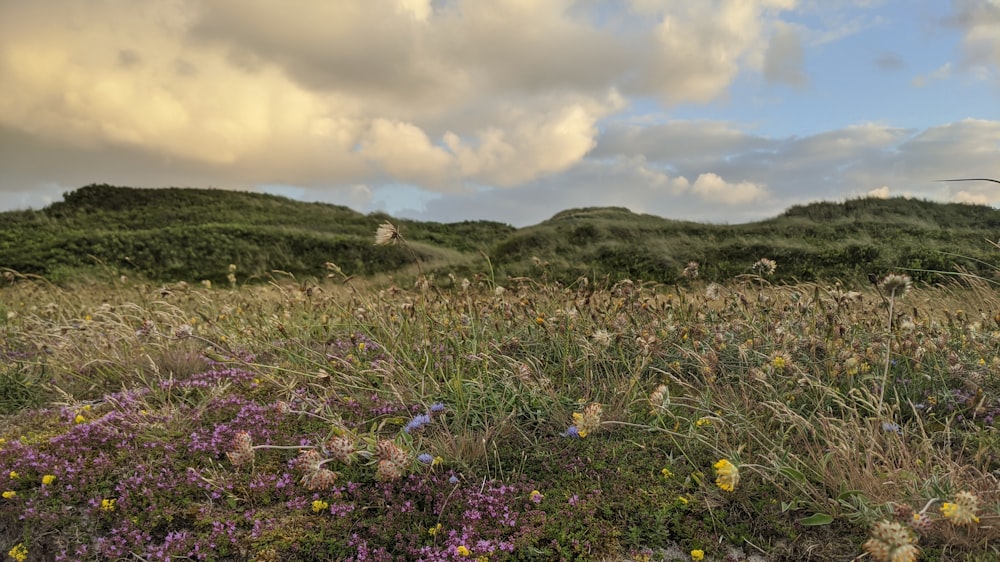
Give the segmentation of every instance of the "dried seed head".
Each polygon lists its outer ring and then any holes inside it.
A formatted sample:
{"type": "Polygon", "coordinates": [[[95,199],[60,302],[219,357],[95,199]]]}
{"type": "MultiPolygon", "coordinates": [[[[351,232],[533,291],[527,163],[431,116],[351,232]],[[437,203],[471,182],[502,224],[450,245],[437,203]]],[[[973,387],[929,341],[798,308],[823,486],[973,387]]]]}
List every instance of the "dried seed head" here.
{"type": "Polygon", "coordinates": [[[376,473],[376,479],[383,481],[390,481],[398,479],[402,476],[402,471],[398,465],[388,460],[380,460],[378,463],[378,467],[376,473]]]}
{"type": "Polygon", "coordinates": [[[305,449],[300,452],[295,464],[297,468],[307,473],[312,473],[321,469],[320,464],[323,460],[321,455],[316,449],[305,449]]]}
{"type": "Polygon", "coordinates": [[[354,461],[355,446],[354,441],[350,438],[346,436],[335,436],[329,440],[326,447],[331,457],[345,464],[350,464],[354,461]]]}
{"type": "Polygon", "coordinates": [[[768,258],[761,258],[751,266],[751,270],[758,275],[765,276],[769,276],[774,274],[778,265],[775,261],[768,258]]]}
{"type": "Polygon", "coordinates": [[[252,445],[252,439],[248,432],[244,431],[240,431],[235,435],[231,444],[231,451],[227,452],[226,454],[231,463],[236,467],[252,462],[254,458],[254,451],[252,445]]]}
{"type": "Polygon", "coordinates": [[[312,472],[308,472],[300,481],[308,490],[326,490],[333,486],[338,477],[338,474],[326,468],[322,468],[312,472]]]}
{"type": "Polygon", "coordinates": [[[866,551],[872,555],[873,560],[880,562],[912,562],[916,560],[920,550],[915,546],[916,536],[909,529],[898,522],[879,521],[871,531],[872,537],[862,545],[866,551]]]}
{"type": "Polygon", "coordinates": [[[883,290],[891,297],[902,297],[912,288],[912,280],[908,275],[902,274],[890,274],[883,279],[880,285],[883,290]]]}
{"type": "Polygon", "coordinates": [[[375,245],[384,246],[393,245],[402,239],[398,228],[389,222],[387,220],[377,228],[374,241],[375,245]]]}

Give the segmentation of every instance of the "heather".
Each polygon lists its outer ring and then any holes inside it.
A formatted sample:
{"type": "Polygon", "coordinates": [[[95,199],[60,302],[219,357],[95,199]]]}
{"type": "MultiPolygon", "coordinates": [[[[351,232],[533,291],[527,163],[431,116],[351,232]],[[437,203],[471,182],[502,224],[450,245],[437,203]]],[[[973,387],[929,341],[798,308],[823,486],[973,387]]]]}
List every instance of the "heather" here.
{"type": "MultiPolygon", "coordinates": [[[[778,282],[784,262],[764,258],[722,283],[704,280],[696,263],[685,263],[672,283],[593,279],[555,280],[540,260],[533,275],[497,280],[486,267],[479,273],[356,280],[331,263],[323,281],[276,273],[264,283],[247,283],[239,267],[224,269],[221,283],[158,283],[125,275],[61,285],[8,269],[0,296],[0,490],[0,554],[16,560],[849,560],[997,560],[1000,458],[1000,301],[989,282],[959,275],[942,284],[915,283],[904,274],[881,274],[875,282],[778,282]]],[[[406,240],[388,231],[376,251],[397,251],[411,261],[406,240]]]]}

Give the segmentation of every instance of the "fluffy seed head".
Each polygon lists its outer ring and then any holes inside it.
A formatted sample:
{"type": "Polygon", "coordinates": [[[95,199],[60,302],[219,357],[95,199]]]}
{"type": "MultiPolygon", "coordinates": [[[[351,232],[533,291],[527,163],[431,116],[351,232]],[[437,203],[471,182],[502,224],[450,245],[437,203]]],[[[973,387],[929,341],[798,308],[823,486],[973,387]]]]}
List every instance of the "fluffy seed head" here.
{"type": "Polygon", "coordinates": [[[913,532],[898,522],[880,521],[873,527],[870,539],[864,543],[863,547],[872,557],[877,562],[914,562],[919,554],[919,549],[915,546],[916,538],[913,532]]]}
{"type": "Polygon", "coordinates": [[[908,275],[902,274],[889,274],[881,281],[880,286],[885,292],[892,297],[902,297],[912,288],[912,280],[908,275]]]}
{"type": "Polygon", "coordinates": [[[377,228],[374,241],[375,245],[384,246],[396,244],[401,238],[398,228],[389,222],[387,220],[377,228]]]}

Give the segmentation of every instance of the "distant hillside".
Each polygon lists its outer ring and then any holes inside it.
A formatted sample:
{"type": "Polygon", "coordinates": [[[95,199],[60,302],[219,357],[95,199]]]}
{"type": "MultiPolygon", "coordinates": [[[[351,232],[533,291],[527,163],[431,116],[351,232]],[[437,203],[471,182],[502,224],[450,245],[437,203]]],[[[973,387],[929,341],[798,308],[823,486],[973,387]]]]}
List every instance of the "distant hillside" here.
{"type": "Polygon", "coordinates": [[[714,225],[672,220],[633,213],[623,208],[590,208],[563,211],[543,223],[519,230],[495,247],[493,256],[512,273],[527,273],[531,255],[550,261],[555,269],[566,272],[676,281],[688,261],[699,261],[704,279],[727,279],[749,272],[752,264],[763,256],[778,261],[777,279],[801,280],[865,278],[870,272],[880,275],[889,270],[905,270],[919,280],[941,279],[933,271],[956,272],[956,266],[991,278],[1000,255],[986,240],[995,239],[1000,231],[1000,211],[981,205],[935,203],[921,200],[864,198],[839,203],[823,202],[793,207],[774,219],[737,225],[714,225]]]}
{"type": "Polygon", "coordinates": [[[724,280],[749,272],[752,264],[763,256],[778,261],[777,280],[858,279],[892,270],[906,270],[918,280],[942,279],[933,271],[954,272],[957,267],[992,277],[998,253],[987,241],[1000,234],[1000,211],[985,206],[937,203],[907,199],[862,199],[795,206],[773,219],[738,225],[717,225],[671,220],[612,207],[566,210],[539,224],[519,229],[496,222],[474,221],[447,224],[398,220],[379,214],[364,215],[341,206],[299,202],[272,195],[202,189],[140,189],[92,184],[67,194],[64,201],[41,210],[0,213],[0,268],[41,275],[56,281],[71,280],[82,272],[138,275],[159,281],[225,281],[229,265],[235,263],[240,280],[278,270],[301,276],[324,276],[324,262],[336,262],[349,276],[412,271],[415,255],[425,273],[465,276],[490,272],[498,276],[540,276],[570,282],[581,276],[613,280],[625,278],[675,282],[689,260],[700,262],[703,279],[724,280]],[[373,246],[375,228],[385,219],[399,225],[414,254],[402,247],[373,246]]]}
{"type": "MultiPolygon", "coordinates": [[[[135,273],[157,280],[226,280],[229,264],[236,264],[240,279],[279,270],[299,275],[325,276],[324,262],[335,262],[349,275],[365,275],[394,271],[414,263],[411,254],[401,247],[374,247],[372,238],[378,225],[389,217],[381,214],[363,215],[345,207],[318,203],[304,203],[273,195],[204,189],[140,189],[92,184],[66,194],[65,200],[41,210],[0,213],[0,266],[23,272],[70,279],[79,269],[108,268],[116,272],[135,273]]],[[[393,220],[402,230],[420,259],[431,263],[453,261],[456,255],[475,253],[514,231],[513,227],[495,222],[472,221],[450,224],[393,220]]]]}

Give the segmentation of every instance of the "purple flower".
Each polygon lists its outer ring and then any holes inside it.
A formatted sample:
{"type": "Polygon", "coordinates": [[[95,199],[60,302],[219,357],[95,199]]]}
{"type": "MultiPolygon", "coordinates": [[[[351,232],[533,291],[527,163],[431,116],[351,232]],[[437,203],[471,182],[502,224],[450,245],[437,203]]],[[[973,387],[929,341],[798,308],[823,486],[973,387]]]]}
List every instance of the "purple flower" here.
{"type": "Polygon", "coordinates": [[[433,456],[427,453],[423,453],[418,456],[417,459],[421,463],[429,465],[433,463],[433,456]]]}
{"type": "Polygon", "coordinates": [[[580,437],[579,433],[579,429],[574,425],[573,425],[568,428],[566,432],[560,435],[565,437],[576,438],[580,437]]]}
{"type": "Polygon", "coordinates": [[[448,482],[451,484],[458,484],[459,480],[455,475],[453,475],[449,478],[448,482]]]}
{"type": "Polygon", "coordinates": [[[430,412],[433,413],[438,413],[443,412],[446,408],[444,404],[442,403],[434,403],[430,408],[430,412]]]}

